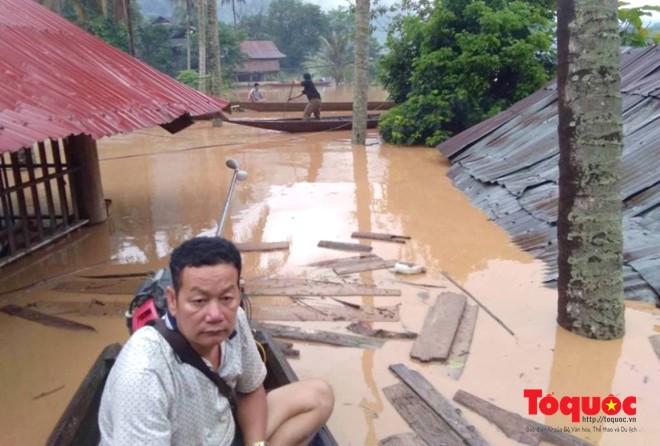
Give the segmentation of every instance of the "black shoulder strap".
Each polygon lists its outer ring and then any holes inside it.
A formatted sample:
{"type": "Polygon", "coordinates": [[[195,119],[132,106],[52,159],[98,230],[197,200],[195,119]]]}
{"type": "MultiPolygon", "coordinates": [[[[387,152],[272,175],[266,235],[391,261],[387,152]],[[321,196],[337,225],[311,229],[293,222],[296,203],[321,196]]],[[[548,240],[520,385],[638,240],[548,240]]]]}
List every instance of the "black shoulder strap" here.
{"type": "Polygon", "coordinates": [[[153,326],[163,337],[168,342],[182,362],[186,363],[197,369],[211,380],[217,387],[220,393],[233,404],[233,392],[229,386],[218,374],[213,372],[206,364],[198,353],[193,349],[191,345],[179,331],[168,329],[162,319],[156,319],[153,326]]]}

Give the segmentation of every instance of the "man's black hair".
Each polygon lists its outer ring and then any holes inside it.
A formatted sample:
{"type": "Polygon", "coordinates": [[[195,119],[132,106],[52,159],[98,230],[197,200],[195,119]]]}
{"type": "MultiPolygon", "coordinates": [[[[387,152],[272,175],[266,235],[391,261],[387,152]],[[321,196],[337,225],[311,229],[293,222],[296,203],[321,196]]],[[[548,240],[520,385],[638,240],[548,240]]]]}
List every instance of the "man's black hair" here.
{"type": "Polygon", "coordinates": [[[222,264],[229,264],[236,267],[239,279],[241,275],[242,263],[240,253],[233,243],[225,239],[214,237],[196,237],[183,243],[176,248],[172,253],[170,261],[170,267],[174,291],[178,294],[182,284],[182,278],[183,270],[187,267],[193,267],[212,266],[222,264]]]}
{"type": "Polygon", "coordinates": [[[255,87],[259,86],[259,83],[256,83],[255,81],[254,86],[255,87]]]}
{"type": "Polygon", "coordinates": [[[303,76],[303,78],[307,80],[311,80],[311,74],[309,73],[304,73],[303,76]]]}

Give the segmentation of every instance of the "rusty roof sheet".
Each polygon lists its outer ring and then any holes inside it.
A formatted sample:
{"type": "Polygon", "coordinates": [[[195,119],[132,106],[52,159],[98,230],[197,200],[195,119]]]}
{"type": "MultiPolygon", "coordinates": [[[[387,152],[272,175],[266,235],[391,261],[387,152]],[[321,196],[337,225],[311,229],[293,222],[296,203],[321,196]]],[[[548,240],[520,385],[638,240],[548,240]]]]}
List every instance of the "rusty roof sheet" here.
{"type": "Polygon", "coordinates": [[[57,139],[74,134],[87,134],[95,138],[133,131],[137,129],[168,123],[186,114],[197,115],[215,112],[228,105],[223,99],[210,97],[179,83],[142,62],[114,48],[31,0],[0,0],[0,152],[15,151],[49,138],[57,139]]]}
{"type": "Polygon", "coordinates": [[[241,50],[247,55],[249,59],[279,59],[284,58],[287,56],[280,52],[272,40],[259,40],[257,41],[243,41],[240,45],[241,50]]]}
{"type": "MultiPolygon", "coordinates": [[[[548,281],[556,280],[557,268],[556,224],[558,197],[558,164],[559,152],[557,132],[556,82],[552,81],[534,94],[505,111],[442,143],[436,148],[454,163],[448,174],[454,184],[466,194],[474,204],[482,209],[489,218],[505,228],[516,244],[546,262],[546,277],[548,281]]],[[[623,51],[621,58],[624,130],[624,150],[621,162],[624,229],[624,290],[627,298],[660,303],[660,175],[660,153],[658,146],[660,139],[660,48],[652,47],[623,51]]]]}

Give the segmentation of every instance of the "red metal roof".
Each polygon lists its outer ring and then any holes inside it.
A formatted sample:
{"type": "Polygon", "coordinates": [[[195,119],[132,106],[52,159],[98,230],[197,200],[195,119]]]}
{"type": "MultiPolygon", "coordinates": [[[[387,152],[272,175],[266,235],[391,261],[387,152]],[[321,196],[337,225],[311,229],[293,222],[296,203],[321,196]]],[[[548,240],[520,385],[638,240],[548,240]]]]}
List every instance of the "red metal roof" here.
{"type": "Polygon", "coordinates": [[[287,56],[280,52],[273,42],[269,40],[263,40],[259,41],[243,41],[240,45],[242,52],[246,53],[249,59],[277,59],[284,58],[287,56]]]}
{"type": "Polygon", "coordinates": [[[205,95],[178,82],[93,36],[32,0],[0,0],[0,153],[15,151],[39,141],[64,137],[74,134],[88,134],[95,139],[170,122],[185,114],[198,115],[219,111],[227,105],[227,101],[205,95]]]}

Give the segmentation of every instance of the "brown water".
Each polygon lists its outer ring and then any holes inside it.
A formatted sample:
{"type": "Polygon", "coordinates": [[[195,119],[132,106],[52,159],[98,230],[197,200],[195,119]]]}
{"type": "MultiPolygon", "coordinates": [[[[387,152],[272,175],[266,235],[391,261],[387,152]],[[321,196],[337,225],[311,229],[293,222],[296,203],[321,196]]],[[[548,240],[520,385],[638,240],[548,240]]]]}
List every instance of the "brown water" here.
{"type": "MultiPolygon", "coordinates": [[[[99,148],[105,194],[111,201],[111,218],[106,224],[82,230],[60,242],[1,270],[0,292],[33,285],[26,290],[0,296],[0,301],[21,304],[43,300],[78,301],[91,298],[127,301],[131,296],[84,295],[54,291],[52,287],[77,275],[140,272],[163,267],[172,248],[197,234],[214,233],[231,173],[224,163],[234,157],[249,174],[249,180],[237,184],[225,235],[236,241],[290,241],[290,251],[245,254],[245,277],[278,275],[332,278],[332,271],[304,267],[309,262],[353,255],[316,247],[318,240],[352,241],[349,234],[356,230],[405,234],[413,238],[404,245],[367,241],[377,255],[424,264],[429,270],[423,277],[403,279],[446,286],[445,290],[406,285],[387,270],[359,274],[360,280],[402,290],[402,297],[353,297],[346,300],[381,305],[401,304],[401,322],[376,324],[386,329],[420,331],[425,315],[439,293],[457,290],[439,273],[444,270],[476,296],[516,334],[512,336],[481,310],[470,356],[460,381],[447,378],[447,367],[410,361],[410,341],[389,341],[377,351],[296,343],[302,358],[290,362],[301,378],[321,376],[333,384],[337,403],[329,424],[340,445],[374,445],[385,436],[410,430],[383,395],[381,388],[397,382],[387,366],[401,362],[420,372],[449,398],[459,388],[526,416],[527,402],[522,396],[524,388],[538,388],[556,395],[605,396],[610,393],[638,398],[637,421],[626,426],[640,431],[579,434],[602,445],[654,444],[660,432],[660,366],[646,337],[658,331],[658,311],[643,305],[631,305],[627,311],[627,335],[623,341],[599,342],[582,339],[556,327],[556,292],[541,285],[543,266],[511,244],[505,232],[490,222],[444,176],[449,166],[436,151],[423,148],[399,148],[380,143],[374,132],[365,147],[351,147],[349,132],[290,135],[230,125],[216,128],[203,121],[173,137],[158,127],[100,141],[99,148]]],[[[120,316],[84,316],[74,313],[62,315],[96,327],[98,333],[66,331],[45,327],[0,313],[0,446],[42,444],[101,348],[111,342],[125,342],[128,333],[120,316]],[[60,390],[46,396],[33,398],[62,386],[60,390]]],[[[463,414],[494,444],[516,444],[482,418],[466,409],[463,414]]],[[[300,323],[294,325],[342,331],[347,322],[300,323]]],[[[536,421],[571,427],[565,416],[535,417],[536,421]]],[[[620,422],[601,425],[619,427],[620,422]]]]}

